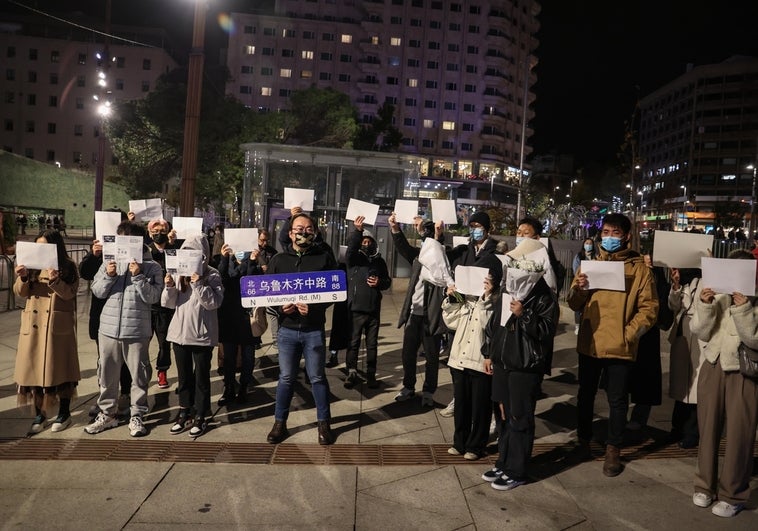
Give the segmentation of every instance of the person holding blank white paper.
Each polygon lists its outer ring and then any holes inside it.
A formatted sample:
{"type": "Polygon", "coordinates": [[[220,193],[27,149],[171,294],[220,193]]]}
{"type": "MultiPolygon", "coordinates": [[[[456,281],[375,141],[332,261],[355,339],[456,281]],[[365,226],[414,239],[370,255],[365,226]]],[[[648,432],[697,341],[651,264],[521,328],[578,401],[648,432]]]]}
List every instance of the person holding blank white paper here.
{"type": "Polygon", "coordinates": [[[36,240],[36,244],[56,244],[58,259],[58,268],[44,269],[29,269],[22,263],[15,267],[16,277],[13,288],[17,297],[27,299],[22,315],[14,374],[19,403],[33,405],[36,416],[29,431],[30,436],[43,430],[46,417],[55,403],[59,402],[58,415],[53,422],[51,431],[56,432],[62,431],[71,424],[70,405],[80,378],[76,332],[76,297],[79,281],[76,265],[68,257],[62,236],[55,230],[45,230],[36,240]]]}
{"type": "Polygon", "coordinates": [[[204,235],[187,237],[182,246],[183,251],[188,249],[202,251],[202,265],[190,276],[180,276],[176,284],[170,273],[165,276],[165,287],[161,295],[161,305],[175,310],[168,328],[167,338],[173,345],[179,380],[177,389],[180,409],[170,430],[172,434],[182,433],[191,424],[189,435],[194,438],[203,435],[207,426],[207,417],[211,415],[210,398],[210,372],[213,348],[218,342],[218,320],[217,311],[223,301],[224,289],[219,271],[208,265],[209,245],[204,235]],[[194,409],[194,420],[191,413],[194,409]]]}
{"type": "MultiPolygon", "coordinates": [[[[150,255],[147,250],[141,264],[132,259],[129,263],[111,261],[103,263],[92,281],[91,288],[93,295],[106,300],[101,314],[98,341],[99,348],[98,379],[100,390],[98,401],[100,412],[91,424],[84,428],[87,433],[96,434],[119,425],[116,415],[121,366],[126,364],[132,377],[129,431],[132,438],[148,434],[142,418],[148,411],[147,393],[152,371],[150,365],[148,349],[152,334],[151,321],[151,305],[159,302],[163,284],[162,271],[159,265],[149,259],[150,255]]],[[[125,220],[117,228],[117,235],[145,237],[146,233],[144,226],[125,220]]]]}
{"type": "MultiPolygon", "coordinates": [[[[700,367],[697,386],[697,413],[699,430],[698,465],[694,483],[693,504],[699,507],[709,507],[715,500],[719,500],[712,508],[712,513],[721,517],[733,517],[743,509],[750,496],[750,482],[753,465],[753,451],[758,421],[758,381],[741,375],[738,351],[741,342],[751,349],[758,349],[758,311],[753,298],[738,292],[730,293],[715,293],[711,287],[704,285],[694,305],[694,315],[689,326],[699,339],[707,343],[704,349],[705,359],[700,367]],[[722,431],[727,436],[721,473],[718,466],[722,431]]],[[[756,260],[748,250],[738,249],[729,254],[730,259],[756,260]]]]}
{"type": "Polygon", "coordinates": [[[590,457],[589,443],[591,439],[595,398],[602,371],[607,378],[606,391],[609,407],[608,431],[603,473],[611,478],[621,473],[620,451],[628,412],[628,381],[631,367],[636,358],[640,338],[655,325],[659,305],[653,276],[640,254],[630,248],[632,222],[625,215],[614,213],[604,217],[601,232],[602,239],[597,261],[624,262],[625,291],[605,289],[588,289],[590,285],[587,275],[580,268],[573,281],[567,300],[571,310],[582,312],[577,344],[579,359],[579,387],[577,405],[579,447],[584,457],[590,457]]]}
{"type": "Polygon", "coordinates": [[[357,373],[358,352],[362,337],[365,333],[366,343],[367,384],[369,388],[378,388],[376,377],[382,291],[389,289],[391,281],[386,264],[378,250],[376,240],[363,228],[364,216],[357,216],[354,221],[355,230],[348,243],[347,255],[348,277],[348,298],[347,305],[349,311],[351,338],[346,357],[346,367],[348,374],[344,384],[345,388],[351,389],[363,381],[357,373]]]}
{"type": "Polygon", "coordinates": [[[453,444],[447,451],[452,455],[461,455],[468,460],[476,460],[483,456],[489,435],[489,427],[492,414],[491,389],[491,371],[486,366],[486,361],[482,351],[485,341],[485,329],[494,309],[492,287],[500,284],[488,276],[484,282],[482,296],[464,295],[455,292],[455,286],[448,287],[447,296],[442,304],[442,317],[447,327],[455,333],[452,341],[448,363],[452,373],[454,388],[454,429],[453,444]]]}

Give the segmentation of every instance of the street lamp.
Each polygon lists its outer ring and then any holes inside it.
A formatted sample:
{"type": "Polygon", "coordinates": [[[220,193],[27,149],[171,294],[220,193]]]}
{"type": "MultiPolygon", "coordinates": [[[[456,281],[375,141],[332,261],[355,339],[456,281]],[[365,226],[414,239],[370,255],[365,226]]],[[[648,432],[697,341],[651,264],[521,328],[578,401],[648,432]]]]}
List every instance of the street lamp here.
{"type": "Polygon", "coordinates": [[[687,225],[688,227],[687,217],[687,213],[686,206],[688,202],[687,195],[687,186],[685,185],[680,185],[680,188],[683,189],[683,208],[682,212],[683,224],[685,225],[685,229],[687,225]]]}
{"type": "Polygon", "coordinates": [[[751,239],[754,235],[755,227],[755,212],[756,190],[756,172],[758,168],[758,164],[753,164],[747,165],[746,169],[752,170],[753,174],[752,178],[751,199],[749,229],[749,236],[751,239]]]}
{"type": "Polygon", "coordinates": [[[578,179],[574,179],[570,181],[570,188],[569,195],[567,196],[569,199],[569,203],[571,203],[573,196],[573,186],[578,183],[578,179]]]}

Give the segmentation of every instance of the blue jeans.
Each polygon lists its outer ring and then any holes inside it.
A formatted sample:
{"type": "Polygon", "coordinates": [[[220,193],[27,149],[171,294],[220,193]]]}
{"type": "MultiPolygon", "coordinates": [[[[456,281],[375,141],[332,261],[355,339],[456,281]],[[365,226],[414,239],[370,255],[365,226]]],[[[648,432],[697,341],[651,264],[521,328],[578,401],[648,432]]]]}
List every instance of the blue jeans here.
{"type": "Polygon", "coordinates": [[[305,360],[305,364],[317,410],[317,421],[330,420],[329,388],[325,373],[325,338],[323,330],[302,331],[279,327],[277,340],[279,353],[278,358],[280,370],[276,394],[275,421],[287,421],[290,406],[294,393],[294,382],[297,376],[301,355],[305,360]]]}

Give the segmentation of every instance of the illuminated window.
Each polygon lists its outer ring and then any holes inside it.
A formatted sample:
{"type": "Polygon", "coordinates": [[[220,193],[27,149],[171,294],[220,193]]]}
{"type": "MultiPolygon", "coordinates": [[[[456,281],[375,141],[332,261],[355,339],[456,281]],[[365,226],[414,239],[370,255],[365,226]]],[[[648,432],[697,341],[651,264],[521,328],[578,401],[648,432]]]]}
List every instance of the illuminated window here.
{"type": "Polygon", "coordinates": [[[443,121],[442,128],[445,130],[455,130],[455,122],[453,121],[443,121]]]}
{"type": "Polygon", "coordinates": [[[261,87],[260,91],[260,95],[263,96],[271,96],[272,92],[272,91],[271,87],[261,87]]]}
{"type": "Polygon", "coordinates": [[[245,54],[248,55],[254,55],[255,53],[255,46],[253,45],[249,45],[245,46],[245,54]]]}
{"type": "Polygon", "coordinates": [[[430,119],[425,119],[423,123],[423,127],[426,128],[433,128],[434,126],[434,120],[430,119]]]}
{"type": "Polygon", "coordinates": [[[352,35],[348,34],[342,34],[341,37],[341,42],[347,44],[353,43],[352,42],[352,35]]]}
{"type": "Polygon", "coordinates": [[[413,78],[409,78],[407,81],[407,86],[410,87],[417,87],[418,85],[418,79],[413,78]]]}
{"type": "Polygon", "coordinates": [[[371,44],[374,45],[378,45],[380,42],[380,40],[378,36],[372,36],[371,39],[371,44]]]}
{"type": "Polygon", "coordinates": [[[313,77],[313,75],[312,71],[308,70],[302,70],[300,74],[300,77],[304,79],[309,79],[313,77]]]}
{"type": "Polygon", "coordinates": [[[280,69],[280,77],[290,78],[292,74],[292,70],[291,69],[287,69],[284,68],[280,69]]]}
{"type": "Polygon", "coordinates": [[[311,60],[314,58],[314,52],[310,50],[305,50],[301,51],[301,57],[302,59],[311,60]]]}
{"type": "Polygon", "coordinates": [[[390,40],[390,45],[393,46],[401,46],[402,42],[402,39],[399,37],[391,37],[390,40]]]}

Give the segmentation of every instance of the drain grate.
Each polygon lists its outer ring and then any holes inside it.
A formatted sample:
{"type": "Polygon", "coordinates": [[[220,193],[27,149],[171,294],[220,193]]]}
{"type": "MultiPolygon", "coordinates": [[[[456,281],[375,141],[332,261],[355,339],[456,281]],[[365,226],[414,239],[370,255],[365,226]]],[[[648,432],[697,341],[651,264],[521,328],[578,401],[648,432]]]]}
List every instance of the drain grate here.
{"type": "MultiPolygon", "coordinates": [[[[126,440],[122,441],[85,439],[63,440],[21,438],[17,439],[0,439],[0,460],[69,460],[92,461],[143,461],[266,464],[384,466],[433,465],[456,465],[494,463],[497,455],[489,455],[478,461],[467,461],[447,453],[448,445],[392,445],[350,444],[327,446],[308,444],[226,443],[221,442],[126,440]]],[[[622,448],[622,457],[626,460],[695,457],[698,449],[683,449],[674,444],[649,443],[622,448]]],[[[549,459],[555,456],[566,457],[574,447],[569,444],[535,443],[533,450],[534,460],[549,459]]],[[[604,448],[593,441],[591,448],[596,461],[602,459],[604,448]]],[[[722,439],[719,452],[723,455],[725,443],[722,439]]],[[[753,455],[758,455],[758,442],[755,443],[753,455]]]]}

